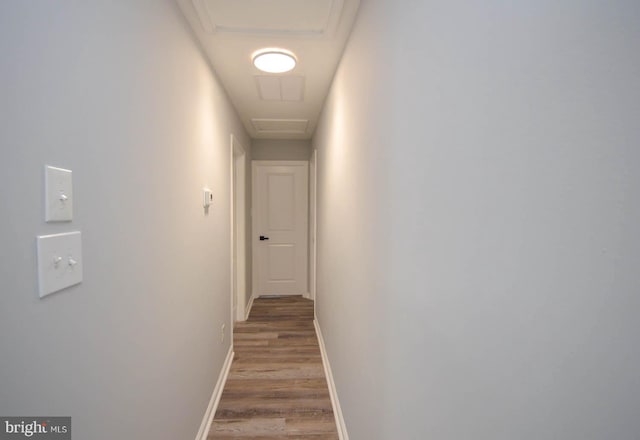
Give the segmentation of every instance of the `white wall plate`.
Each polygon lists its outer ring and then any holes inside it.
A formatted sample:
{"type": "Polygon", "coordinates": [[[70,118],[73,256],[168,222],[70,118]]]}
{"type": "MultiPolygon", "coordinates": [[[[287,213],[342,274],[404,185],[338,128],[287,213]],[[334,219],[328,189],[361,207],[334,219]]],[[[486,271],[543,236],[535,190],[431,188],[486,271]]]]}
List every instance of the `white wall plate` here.
{"type": "Polygon", "coordinates": [[[81,245],[81,231],[67,233],[41,236],[37,236],[39,291],[40,298],[81,282],[83,278],[83,267],[81,245]]]}
{"type": "Polygon", "coordinates": [[[71,221],[73,217],[72,171],[50,166],[45,166],[45,219],[48,222],[65,221],[71,221]]]}

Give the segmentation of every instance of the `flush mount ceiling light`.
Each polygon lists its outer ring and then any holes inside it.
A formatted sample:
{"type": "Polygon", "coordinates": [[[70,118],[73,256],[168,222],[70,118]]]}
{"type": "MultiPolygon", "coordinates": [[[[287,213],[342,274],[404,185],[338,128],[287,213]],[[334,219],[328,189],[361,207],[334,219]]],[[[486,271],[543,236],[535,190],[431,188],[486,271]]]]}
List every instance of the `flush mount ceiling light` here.
{"type": "Polygon", "coordinates": [[[289,51],[282,49],[269,48],[260,50],[254,53],[252,57],[254,66],[260,70],[269,73],[282,73],[290,71],[296,66],[296,59],[294,54],[289,51]]]}

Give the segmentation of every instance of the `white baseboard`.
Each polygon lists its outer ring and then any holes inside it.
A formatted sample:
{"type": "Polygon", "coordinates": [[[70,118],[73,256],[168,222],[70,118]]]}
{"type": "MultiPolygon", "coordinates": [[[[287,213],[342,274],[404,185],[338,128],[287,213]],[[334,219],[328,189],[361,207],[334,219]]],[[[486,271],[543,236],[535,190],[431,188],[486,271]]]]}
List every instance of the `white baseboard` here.
{"type": "Polygon", "coordinates": [[[248,320],[249,315],[254,301],[254,295],[252,295],[245,309],[245,321],[248,320]]]}
{"type": "Polygon", "coordinates": [[[327,355],[323,337],[317,319],[314,319],[314,324],[319,343],[324,369],[327,380],[337,428],[340,440],[349,440],[349,438],[343,416],[339,402],[338,396],[330,365],[327,355]]]}
{"type": "Polygon", "coordinates": [[[233,346],[229,346],[229,350],[213,392],[208,406],[202,421],[200,428],[196,437],[196,440],[206,440],[208,433],[216,412],[228,375],[234,355],[233,346]]]}

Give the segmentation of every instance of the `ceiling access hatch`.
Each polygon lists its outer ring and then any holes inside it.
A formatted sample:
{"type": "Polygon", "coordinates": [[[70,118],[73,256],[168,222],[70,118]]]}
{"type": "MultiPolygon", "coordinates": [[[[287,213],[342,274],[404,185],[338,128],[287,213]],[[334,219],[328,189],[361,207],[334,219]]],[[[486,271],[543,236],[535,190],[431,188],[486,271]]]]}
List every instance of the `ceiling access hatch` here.
{"type": "Polygon", "coordinates": [[[300,76],[255,76],[257,88],[261,99],[267,101],[302,101],[304,98],[304,77],[300,76]]]}
{"type": "Polygon", "coordinates": [[[253,118],[251,121],[256,131],[260,134],[305,134],[308,124],[308,119],[261,119],[253,118]]]}
{"type": "Polygon", "coordinates": [[[332,37],[339,22],[343,6],[343,0],[195,0],[191,0],[198,15],[205,33],[234,33],[279,36],[317,37],[332,37]],[[284,15],[281,11],[288,11],[284,15]]]}

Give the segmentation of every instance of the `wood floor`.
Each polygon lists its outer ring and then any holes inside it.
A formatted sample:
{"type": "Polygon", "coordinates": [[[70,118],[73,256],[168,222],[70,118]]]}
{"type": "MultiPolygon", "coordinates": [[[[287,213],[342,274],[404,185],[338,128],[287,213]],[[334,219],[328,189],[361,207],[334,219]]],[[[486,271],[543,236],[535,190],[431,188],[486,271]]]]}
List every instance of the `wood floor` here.
{"type": "Polygon", "coordinates": [[[254,301],[249,318],[246,322],[236,324],[234,331],[234,349],[235,355],[228,378],[207,439],[237,439],[267,440],[284,439],[339,440],[337,432],[319,347],[313,323],[313,302],[298,296],[277,298],[259,298],[254,301]]]}

